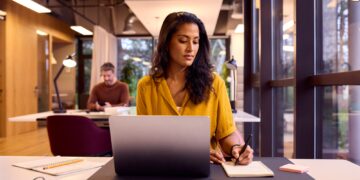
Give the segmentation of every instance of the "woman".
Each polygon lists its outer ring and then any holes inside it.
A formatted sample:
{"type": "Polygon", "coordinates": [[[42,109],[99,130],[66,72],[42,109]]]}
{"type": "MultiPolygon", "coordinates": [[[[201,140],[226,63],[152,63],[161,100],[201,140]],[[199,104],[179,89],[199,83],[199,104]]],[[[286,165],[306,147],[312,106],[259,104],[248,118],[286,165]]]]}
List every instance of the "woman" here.
{"type": "Polygon", "coordinates": [[[137,96],[137,115],[205,115],[210,117],[211,123],[211,135],[210,139],[211,143],[210,160],[216,163],[221,163],[225,161],[220,149],[219,145],[224,152],[238,158],[240,164],[247,164],[252,161],[253,151],[249,146],[239,158],[239,154],[243,143],[242,137],[237,135],[229,101],[224,82],[219,75],[212,72],[212,68],[209,57],[209,43],[205,28],[201,20],[193,14],[186,12],[179,12],[169,14],[164,21],[160,32],[157,50],[153,60],[150,75],[142,78],[138,83],[137,96]]]}

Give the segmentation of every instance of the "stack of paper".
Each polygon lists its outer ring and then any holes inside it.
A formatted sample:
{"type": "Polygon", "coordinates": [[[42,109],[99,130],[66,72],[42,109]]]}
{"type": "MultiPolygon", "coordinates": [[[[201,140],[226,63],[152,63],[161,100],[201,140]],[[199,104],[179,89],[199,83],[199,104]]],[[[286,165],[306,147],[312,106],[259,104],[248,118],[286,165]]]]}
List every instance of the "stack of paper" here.
{"type": "Polygon", "coordinates": [[[13,164],[13,166],[19,167],[36,171],[52,175],[62,175],[81,171],[98,167],[102,167],[103,163],[88,161],[81,158],[67,157],[47,157],[49,158],[44,158],[36,160],[24,162],[13,164]]]}

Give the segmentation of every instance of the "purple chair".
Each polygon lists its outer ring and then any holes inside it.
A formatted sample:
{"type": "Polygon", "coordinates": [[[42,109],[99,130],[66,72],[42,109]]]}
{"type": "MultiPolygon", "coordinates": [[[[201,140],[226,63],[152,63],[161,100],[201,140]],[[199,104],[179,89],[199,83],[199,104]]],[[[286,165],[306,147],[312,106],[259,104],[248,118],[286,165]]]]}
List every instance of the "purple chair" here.
{"type": "Polygon", "coordinates": [[[90,119],[86,117],[81,116],[65,115],[56,115],[47,117],[47,127],[51,150],[53,155],[70,156],[100,156],[111,155],[111,142],[109,129],[100,128],[90,119]]]}

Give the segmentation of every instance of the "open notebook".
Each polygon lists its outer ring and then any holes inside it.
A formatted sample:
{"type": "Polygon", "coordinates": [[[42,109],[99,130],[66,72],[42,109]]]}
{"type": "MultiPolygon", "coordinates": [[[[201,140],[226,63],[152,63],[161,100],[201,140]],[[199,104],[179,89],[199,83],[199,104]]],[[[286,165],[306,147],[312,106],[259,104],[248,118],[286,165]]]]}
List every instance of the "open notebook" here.
{"type": "Polygon", "coordinates": [[[43,158],[35,160],[18,163],[13,164],[13,166],[19,167],[36,171],[56,176],[61,175],[72,173],[103,166],[104,163],[103,163],[88,161],[82,158],[68,157],[60,157],[56,156],[58,157],[51,157],[43,158]]]}
{"type": "Polygon", "coordinates": [[[274,173],[264,164],[260,161],[254,161],[247,165],[234,165],[234,162],[230,161],[229,161],[222,163],[222,167],[223,167],[228,177],[269,177],[274,176],[274,173]]]}

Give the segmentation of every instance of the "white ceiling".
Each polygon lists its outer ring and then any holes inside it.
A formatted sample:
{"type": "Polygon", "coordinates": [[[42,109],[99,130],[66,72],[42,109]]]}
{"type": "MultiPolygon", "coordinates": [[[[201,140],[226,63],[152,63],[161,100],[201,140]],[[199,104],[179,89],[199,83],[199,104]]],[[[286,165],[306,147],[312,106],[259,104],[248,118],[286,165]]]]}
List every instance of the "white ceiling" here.
{"type": "Polygon", "coordinates": [[[208,35],[213,35],[222,4],[222,0],[125,0],[125,2],[145,27],[149,31],[152,36],[157,37],[159,33],[162,23],[167,15],[172,12],[185,11],[193,13],[199,17],[203,22],[207,31],[208,35]]]}

